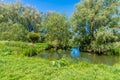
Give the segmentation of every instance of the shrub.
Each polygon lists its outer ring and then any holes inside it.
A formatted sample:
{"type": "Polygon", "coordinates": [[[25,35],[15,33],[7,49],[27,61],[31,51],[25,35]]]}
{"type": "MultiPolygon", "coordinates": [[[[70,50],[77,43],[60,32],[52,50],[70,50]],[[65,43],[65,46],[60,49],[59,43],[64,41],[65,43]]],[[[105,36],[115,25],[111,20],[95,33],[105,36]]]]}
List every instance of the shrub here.
{"type": "Polygon", "coordinates": [[[33,43],[38,41],[40,37],[39,33],[29,32],[27,35],[28,40],[32,42],[33,42],[33,43]]]}
{"type": "Polygon", "coordinates": [[[120,48],[112,48],[114,49],[110,49],[111,54],[120,56],[120,48]]]}
{"type": "Polygon", "coordinates": [[[110,50],[113,44],[112,43],[100,44],[95,41],[92,41],[90,45],[90,50],[96,53],[101,54],[105,53],[109,50],[110,50]]]}
{"type": "Polygon", "coordinates": [[[34,46],[29,46],[28,48],[24,49],[23,50],[23,55],[31,57],[32,56],[38,55],[37,54],[36,50],[34,46]]]}
{"type": "Polygon", "coordinates": [[[50,46],[46,43],[36,43],[35,46],[36,50],[38,54],[42,51],[50,48],[50,46]]]}

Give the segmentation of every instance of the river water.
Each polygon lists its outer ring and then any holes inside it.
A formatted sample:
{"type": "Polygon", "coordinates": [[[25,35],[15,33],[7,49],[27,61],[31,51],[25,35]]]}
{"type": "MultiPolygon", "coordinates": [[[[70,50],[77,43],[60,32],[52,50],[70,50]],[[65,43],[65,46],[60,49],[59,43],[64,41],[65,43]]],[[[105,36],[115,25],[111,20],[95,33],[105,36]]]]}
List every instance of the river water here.
{"type": "MultiPolygon", "coordinates": [[[[89,53],[81,52],[78,60],[78,57],[77,60],[79,62],[87,62],[93,64],[100,64],[113,65],[117,63],[120,63],[120,57],[116,56],[111,55],[113,56],[101,55],[93,54],[89,53]]],[[[70,56],[70,51],[64,51],[61,53],[54,52],[48,51],[44,51],[42,52],[38,55],[36,56],[39,57],[50,60],[55,60],[63,58],[61,57],[72,59],[71,54],[70,56]]]]}
{"type": "Polygon", "coordinates": [[[111,55],[111,56],[104,55],[100,55],[88,53],[81,53],[81,58],[83,58],[82,62],[83,61],[84,61],[95,64],[100,64],[113,65],[120,62],[120,57],[111,55]]]}

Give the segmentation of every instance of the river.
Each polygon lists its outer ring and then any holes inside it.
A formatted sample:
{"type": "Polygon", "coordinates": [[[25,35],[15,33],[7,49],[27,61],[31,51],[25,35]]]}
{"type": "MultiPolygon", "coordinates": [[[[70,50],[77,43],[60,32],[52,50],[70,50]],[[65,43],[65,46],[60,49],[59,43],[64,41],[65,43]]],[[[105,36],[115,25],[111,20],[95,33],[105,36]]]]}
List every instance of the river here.
{"type": "MultiPolygon", "coordinates": [[[[79,57],[80,58],[76,60],[79,62],[84,62],[82,61],[87,62],[93,64],[102,64],[109,65],[113,65],[117,63],[120,63],[120,57],[112,55],[111,56],[103,55],[92,54],[90,53],[81,52],[79,57]]],[[[48,51],[44,51],[42,52],[38,55],[35,57],[39,57],[50,60],[55,60],[63,58],[61,57],[72,59],[71,54],[70,56],[70,51],[64,51],[61,53],[54,52],[48,51]]]]}

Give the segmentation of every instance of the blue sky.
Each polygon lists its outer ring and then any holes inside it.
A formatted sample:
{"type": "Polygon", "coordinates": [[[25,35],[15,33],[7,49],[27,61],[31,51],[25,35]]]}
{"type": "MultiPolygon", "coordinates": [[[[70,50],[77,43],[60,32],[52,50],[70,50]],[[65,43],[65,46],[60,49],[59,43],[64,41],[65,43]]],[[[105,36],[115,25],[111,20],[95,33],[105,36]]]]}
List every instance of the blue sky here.
{"type": "MultiPolygon", "coordinates": [[[[23,4],[30,4],[30,5],[35,7],[39,10],[43,12],[52,11],[56,11],[62,13],[66,13],[69,17],[71,15],[75,8],[75,4],[79,2],[81,0],[21,0],[23,4]]],[[[3,0],[6,2],[13,2],[16,0],[3,0]]]]}

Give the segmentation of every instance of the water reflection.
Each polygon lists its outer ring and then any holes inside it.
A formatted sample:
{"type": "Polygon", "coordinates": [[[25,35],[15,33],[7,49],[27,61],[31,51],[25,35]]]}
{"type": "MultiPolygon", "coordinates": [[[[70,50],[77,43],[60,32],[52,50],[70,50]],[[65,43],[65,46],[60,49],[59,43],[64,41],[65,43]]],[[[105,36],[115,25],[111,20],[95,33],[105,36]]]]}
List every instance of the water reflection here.
{"type": "Polygon", "coordinates": [[[120,62],[120,57],[116,56],[111,56],[103,55],[99,55],[87,53],[81,53],[81,59],[82,57],[81,61],[84,61],[95,64],[100,64],[113,65],[120,62]]]}
{"type": "Polygon", "coordinates": [[[83,62],[82,61],[94,64],[100,64],[113,65],[120,62],[120,57],[116,56],[112,56],[102,55],[98,55],[94,54],[86,53],[81,52],[76,49],[75,48],[75,52],[74,49],[71,49],[71,53],[70,51],[66,51],[64,50],[60,53],[50,51],[46,51],[42,52],[38,55],[37,56],[37,57],[41,57],[45,59],[52,60],[61,59],[62,57],[72,59],[79,62],[83,62]],[[78,53],[79,51],[79,55],[78,53]]]}

